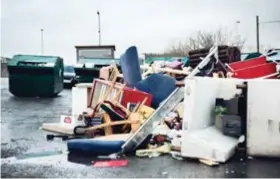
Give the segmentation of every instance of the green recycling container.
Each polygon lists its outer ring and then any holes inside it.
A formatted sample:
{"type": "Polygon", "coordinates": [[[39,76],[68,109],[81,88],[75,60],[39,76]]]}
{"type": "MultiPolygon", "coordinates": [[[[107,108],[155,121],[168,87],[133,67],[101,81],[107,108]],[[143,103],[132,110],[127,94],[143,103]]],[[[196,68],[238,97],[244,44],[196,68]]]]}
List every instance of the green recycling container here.
{"type": "Polygon", "coordinates": [[[114,63],[119,67],[120,67],[120,59],[96,59],[90,58],[92,59],[87,58],[89,59],[80,59],[79,63],[73,68],[75,68],[75,72],[77,77],[77,81],[80,83],[92,83],[95,78],[99,78],[99,73],[101,68],[105,66],[108,66],[114,63]]]}
{"type": "Polygon", "coordinates": [[[63,90],[63,59],[59,57],[51,56],[22,55],[16,55],[8,62],[9,82],[9,90],[13,95],[21,97],[54,97],[63,90]]]}

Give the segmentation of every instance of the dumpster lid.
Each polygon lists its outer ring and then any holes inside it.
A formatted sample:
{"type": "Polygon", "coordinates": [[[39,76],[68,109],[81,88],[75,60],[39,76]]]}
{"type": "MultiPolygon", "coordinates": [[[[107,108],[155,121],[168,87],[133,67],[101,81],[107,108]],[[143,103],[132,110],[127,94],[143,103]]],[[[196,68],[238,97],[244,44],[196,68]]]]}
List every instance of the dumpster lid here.
{"type": "Polygon", "coordinates": [[[30,61],[18,61],[17,64],[19,66],[39,66],[50,67],[54,67],[55,65],[55,63],[49,62],[44,62],[30,61]]]}
{"type": "Polygon", "coordinates": [[[8,65],[15,65],[13,66],[22,65],[28,65],[33,66],[31,65],[38,66],[53,67],[58,59],[59,59],[63,60],[59,57],[53,56],[46,56],[28,55],[14,55],[12,59],[12,60],[9,61],[8,65]]]}

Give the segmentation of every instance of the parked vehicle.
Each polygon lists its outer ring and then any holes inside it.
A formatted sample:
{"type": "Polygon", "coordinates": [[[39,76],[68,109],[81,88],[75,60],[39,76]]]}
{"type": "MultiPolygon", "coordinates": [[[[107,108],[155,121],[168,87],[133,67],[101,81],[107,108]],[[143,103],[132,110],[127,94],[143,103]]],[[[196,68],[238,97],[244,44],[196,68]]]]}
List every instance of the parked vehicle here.
{"type": "Polygon", "coordinates": [[[65,65],[64,68],[64,77],[63,81],[64,85],[68,85],[72,87],[73,86],[77,83],[76,75],[74,67],[70,65],[65,65]]]}

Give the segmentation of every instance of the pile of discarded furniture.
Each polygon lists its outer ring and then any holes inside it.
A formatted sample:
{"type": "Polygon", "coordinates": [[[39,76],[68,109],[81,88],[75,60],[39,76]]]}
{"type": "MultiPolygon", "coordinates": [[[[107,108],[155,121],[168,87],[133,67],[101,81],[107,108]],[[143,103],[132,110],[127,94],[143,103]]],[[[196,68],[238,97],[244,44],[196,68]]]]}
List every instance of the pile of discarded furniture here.
{"type": "Polygon", "coordinates": [[[72,114],[62,115],[59,123],[44,123],[41,128],[60,135],[48,135],[48,141],[57,136],[67,140],[67,147],[69,152],[88,153],[95,155],[117,155],[131,153],[139,157],[157,157],[164,154],[169,154],[178,160],[183,160],[187,158],[196,158],[205,164],[212,165],[225,162],[234,155],[236,150],[246,150],[248,155],[278,157],[280,156],[279,114],[280,106],[280,100],[279,61],[267,61],[267,54],[253,58],[240,61],[240,52],[238,48],[225,46],[215,46],[210,49],[202,49],[192,52],[186,64],[179,59],[160,66],[153,64],[147,66],[140,65],[137,50],[134,46],[127,49],[120,59],[122,75],[115,64],[100,69],[99,78],[94,79],[92,83],[79,83],[72,90],[72,114]]]}

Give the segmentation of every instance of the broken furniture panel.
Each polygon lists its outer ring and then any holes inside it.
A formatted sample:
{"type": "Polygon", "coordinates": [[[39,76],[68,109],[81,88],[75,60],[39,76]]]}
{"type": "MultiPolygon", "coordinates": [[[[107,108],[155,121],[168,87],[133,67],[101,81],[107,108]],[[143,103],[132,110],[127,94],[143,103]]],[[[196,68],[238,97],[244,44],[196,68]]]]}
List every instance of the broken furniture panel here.
{"type": "MultiPolygon", "coordinates": [[[[126,87],[124,87],[123,91],[120,95],[118,100],[122,105],[126,107],[128,103],[135,103],[143,101],[147,96],[147,98],[145,105],[150,106],[152,98],[152,95],[141,91],[126,87]]],[[[89,97],[89,103],[88,107],[95,107],[101,100],[106,92],[110,88],[111,84],[111,82],[98,79],[93,80],[91,95],[89,97]]],[[[118,83],[115,83],[115,84],[112,91],[111,92],[105,100],[110,101],[111,101],[116,94],[119,89],[122,88],[122,84],[118,83]]]]}
{"type": "Polygon", "coordinates": [[[255,156],[280,157],[280,94],[280,81],[276,79],[263,80],[259,79],[260,80],[252,80],[248,81],[247,86],[247,147],[247,151],[248,155],[255,156]]]}
{"type": "Polygon", "coordinates": [[[233,156],[235,149],[238,144],[238,140],[234,138],[223,135],[215,126],[211,126],[200,130],[193,131],[189,133],[187,133],[183,132],[182,138],[182,142],[181,153],[183,157],[196,158],[200,159],[204,159],[216,162],[225,162],[232,156],[233,156]]]}
{"type": "Polygon", "coordinates": [[[230,74],[232,78],[248,79],[259,78],[277,78],[278,72],[277,74],[277,70],[276,63],[267,63],[266,57],[264,56],[260,56],[262,57],[259,57],[243,61],[239,62],[235,62],[228,65],[231,74],[230,74]]]}

